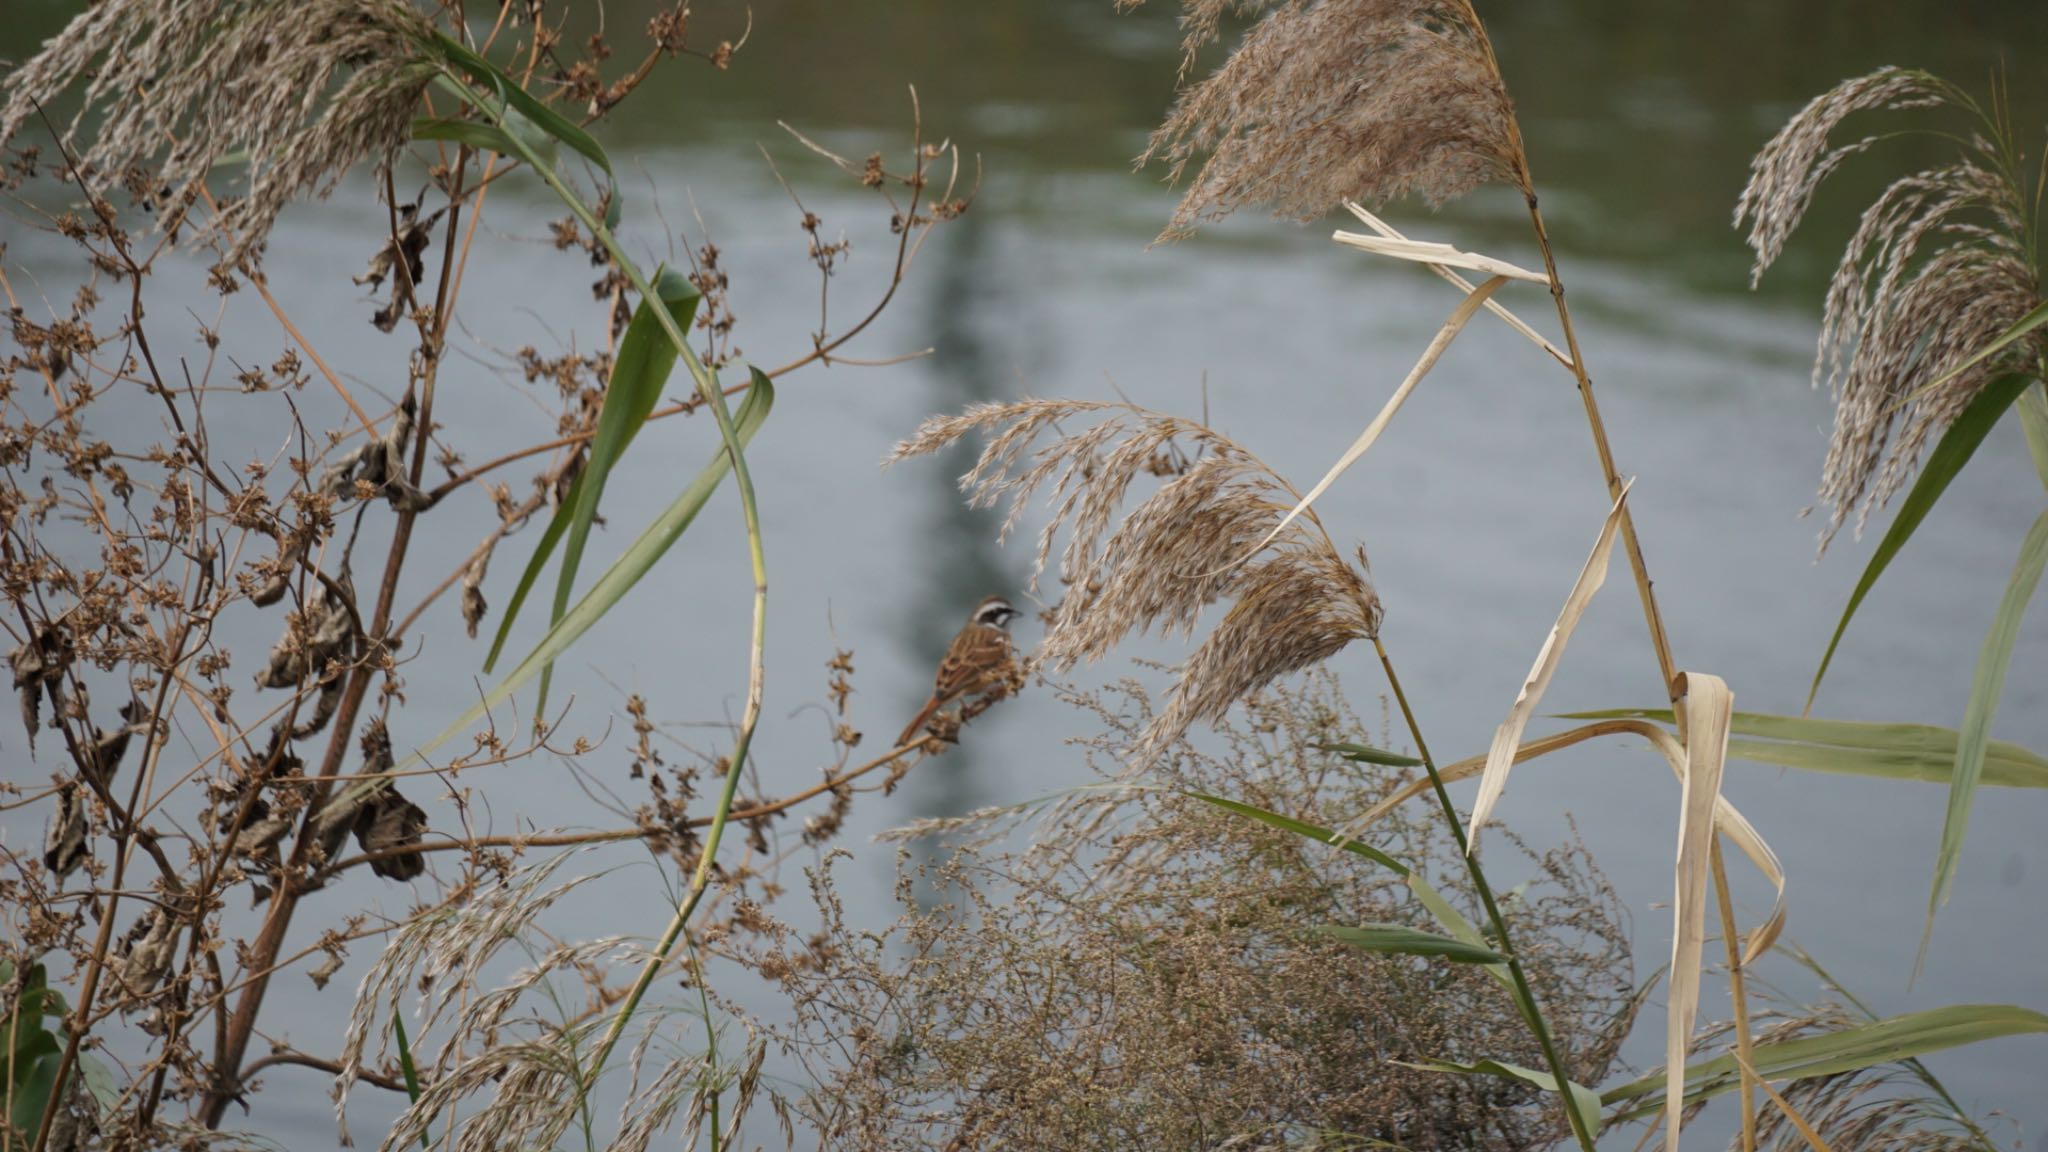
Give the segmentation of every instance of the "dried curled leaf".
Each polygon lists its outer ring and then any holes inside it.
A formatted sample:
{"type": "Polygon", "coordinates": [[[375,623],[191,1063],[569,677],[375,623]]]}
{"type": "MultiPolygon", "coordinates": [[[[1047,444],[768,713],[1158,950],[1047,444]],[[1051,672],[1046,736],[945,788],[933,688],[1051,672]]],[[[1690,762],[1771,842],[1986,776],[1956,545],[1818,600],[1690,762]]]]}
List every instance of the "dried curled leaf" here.
{"type": "Polygon", "coordinates": [[[431,498],[408,480],[405,452],[412,441],[417,415],[417,398],[409,391],[400,404],[393,419],[383,435],[346,453],[322,472],[316,486],[324,494],[337,500],[351,500],[364,493],[382,494],[393,508],[402,511],[423,511],[431,505],[431,498]]]}
{"type": "Polygon", "coordinates": [[[338,581],[317,583],[308,595],[303,610],[289,614],[284,635],[270,653],[267,667],[255,677],[259,687],[288,688],[302,684],[311,676],[325,673],[328,662],[346,657],[357,636],[353,606],[347,602],[349,584],[345,574],[338,581]]]}
{"type": "Polygon", "coordinates": [[[74,783],[65,786],[58,791],[56,810],[52,813],[46,832],[43,862],[60,881],[78,869],[91,854],[87,808],[82,788],[74,783]]]}
{"type": "Polygon", "coordinates": [[[40,722],[40,701],[47,694],[53,710],[53,726],[62,713],[65,698],[63,679],[74,657],[74,647],[69,631],[53,625],[39,629],[32,642],[22,645],[10,653],[9,660],[32,755],[40,722]]]}
{"type": "Polygon", "coordinates": [[[416,201],[396,207],[397,234],[387,238],[371,259],[364,274],[351,278],[354,284],[380,287],[386,276],[392,276],[393,284],[389,301],[373,315],[372,322],[381,332],[391,332],[406,312],[425,276],[424,254],[431,241],[432,229],[447,209],[443,208],[430,213],[423,221],[419,216],[420,202],[416,201]],[[392,275],[401,269],[403,275],[392,275]]]}

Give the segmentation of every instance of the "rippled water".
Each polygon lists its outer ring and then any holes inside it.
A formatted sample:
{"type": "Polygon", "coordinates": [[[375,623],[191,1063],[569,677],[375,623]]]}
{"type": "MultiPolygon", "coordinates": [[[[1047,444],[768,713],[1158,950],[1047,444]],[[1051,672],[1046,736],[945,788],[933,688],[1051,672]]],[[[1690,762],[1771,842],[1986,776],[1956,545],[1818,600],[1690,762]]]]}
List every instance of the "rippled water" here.
{"type": "MultiPolygon", "coordinates": [[[[1369,419],[1456,301],[1434,278],[1330,245],[1327,228],[1238,218],[1177,246],[1147,249],[1173,195],[1127,164],[1170,96],[1177,36],[1165,6],[1120,19],[1101,1],[857,4],[757,2],[753,39],[726,75],[686,65],[664,72],[604,133],[625,171],[631,237],[651,260],[710,234],[724,251],[744,350],[774,364],[804,349],[818,298],[792,208],[755,147],[766,146],[807,205],[856,244],[833,290],[837,317],[876,292],[889,260],[875,205],[774,127],[782,118],[851,155],[906,144],[907,82],[916,82],[928,131],[980,154],[981,197],[923,251],[909,287],[852,354],[935,353],[899,367],[808,369],[789,378],[751,456],[767,521],[773,604],[760,786],[775,793],[813,780],[825,742],[824,663],[838,647],[856,652],[855,723],[884,738],[922,698],[938,655],[965,611],[985,592],[1021,590],[1029,550],[993,546],[993,518],[961,509],[951,485],[958,459],[876,466],[924,414],[1021,394],[1127,398],[1211,421],[1303,483],[1316,477],[1369,419]]],[[[1870,546],[1844,538],[1816,565],[1810,503],[1832,414],[1807,383],[1822,284],[1856,211],[1889,172],[1942,155],[1911,141],[1823,194],[1813,222],[1759,294],[1746,292],[1746,252],[1726,222],[1752,150],[1812,93],[1883,62],[1922,64],[1974,83],[2007,54],[2048,43],[2048,6],[1986,3],[1692,4],[1585,2],[1501,7],[1493,26],[1595,379],[1681,666],[1725,675],[1744,709],[1793,713],[1870,546]]],[[[1482,321],[1460,339],[1375,449],[1320,502],[1333,533],[1368,544],[1387,613],[1386,638],[1437,752],[1449,759],[1483,750],[1591,544],[1606,503],[1576,395],[1547,359],[1500,326],[1482,321]]],[[[2048,1007],[2044,796],[1986,790],[1921,980],[1908,984],[1945,799],[1941,790],[1734,765],[1726,789],[1782,855],[1792,883],[1789,933],[1883,1014],[1967,1001],[2048,1007]]],[[[1836,659],[1818,714],[1957,724],[1978,647],[2039,493],[2016,427],[2000,427],[1866,604],[1836,659]]],[[[724,495],[644,587],[564,661],[559,683],[577,695],[572,727],[597,733],[636,691],[665,719],[715,722],[739,713],[749,597],[735,500],[724,495]]],[[[437,415],[472,461],[553,434],[548,399],[505,372],[507,348],[561,349],[598,331],[586,266],[538,241],[556,210],[537,186],[515,178],[494,189],[437,415]]],[[[1570,813],[1634,914],[1640,976],[1666,954],[1676,789],[1661,762],[1619,745],[1575,749],[1521,770],[1500,813],[1535,845],[1560,839],[1570,813]]],[[[862,797],[843,843],[856,849],[852,918],[887,916],[891,857],[867,837],[909,819],[1038,797],[1086,778],[1064,738],[1086,734],[1082,717],[1037,690],[977,721],[963,749],[919,769],[893,798],[862,797]]],[[[294,210],[267,263],[283,304],[352,382],[389,398],[401,384],[406,341],[368,328],[372,303],[350,283],[384,224],[364,185],[348,184],[329,202],[294,210]]],[[[1545,701],[1557,710],[1657,703],[1655,664],[1620,562],[1545,701]]],[[[2048,1128],[2048,1041],[2035,1037],[1979,1045],[1931,1061],[1964,1104],[2017,1117],[2032,1141],[2048,1128]]],[[[610,487],[599,564],[710,454],[709,425],[673,421],[650,430],[610,487]]],[[[609,822],[558,761],[539,759],[466,782],[495,827],[609,822]]],[[[472,699],[482,647],[463,638],[451,603],[435,609],[408,677],[412,716],[445,715],[472,699]]],[[[1485,192],[1444,212],[1395,211],[1409,233],[1536,263],[1518,203],[1485,192]]],[[[2048,750],[2048,628],[2037,611],[2022,630],[1995,736],[2048,750]]],[[[324,1080],[312,1071],[276,1070],[251,1123],[297,1148],[329,1139],[324,1080]]],[[[468,552],[487,506],[474,493],[420,542],[405,587],[422,595],[468,552]]],[[[567,931],[653,933],[666,918],[660,879],[644,866],[624,884],[641,899],[574,910],[567,931]]],[[[305,1047],[327,1047],[341,999],[289,978],[270,1023],[305,1047]]],[[[62,300],[72,276],[61,249],[7,214],[8,254],[62,300]]],[[[231,300],[225,345],[267,364],[284,340],[249,293],[231,300]]],[[[165,270],[152,316],[177,339],[215,304],[181,298],[184,267],[165,270]]],[[[1346,652],[1335,665],[1368,715],[1384,685],[1368,653],[1346,652]]],[[[276,451],[276,430],[221,421],[212,431],[237,454],[276,451]]],[[[54,5],[32,3],[0,54],[48,32],[54,5]]],[[[505,602],[525,541],[502,553],[486,593],[505,602]]],[[[394,914],[414,898],[388,881],[355,882],[394,914]]],[[[1516,284],[1502,298],[1532,319],[1548,314],[1539,291],[1516,284]]],[[[2015,93],[2019,122],[2039,124],[2048,108],[2037,91],[2015,93]]],[[[674,739],[709,753],[720,732],[679,726],[674,739]]],[[[613,27],[638,28],[636,5],[611,4],[613,27]]],[[[596,771],[624,765],[618,728],[596,771]]],[[[1629,1054],[1657,1061],[1654,1023],[1629,1054]]],[[[356,1131],[374,1132],[383,1104],[369,1102],[356,1131]]],[[[1766,973],[1810,993],[1788,964],[1766,973]]],[[[308,424],[332,418],[309,389],[308,424]]],[[[37,834],[8,817],[10,845],[37,834]]],[[[1767,895],[1741,893],[1753,919],[1767,895]]]]}

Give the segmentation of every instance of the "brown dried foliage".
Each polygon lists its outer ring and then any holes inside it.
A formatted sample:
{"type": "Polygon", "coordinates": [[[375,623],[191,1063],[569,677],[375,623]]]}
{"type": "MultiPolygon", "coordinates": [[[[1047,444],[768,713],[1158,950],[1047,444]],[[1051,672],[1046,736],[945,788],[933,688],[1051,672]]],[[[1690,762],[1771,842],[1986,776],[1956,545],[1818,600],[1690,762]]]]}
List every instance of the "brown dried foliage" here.
{"type": "Polygon", "coordinates": [[[2044,300],[2029,223],[2028,199],[2007,128],[1996,114],[1987,116],[1966,93],[1927,73],[1889,67],[1843,83],[1809,102],[1757,155],[1735,214],[1736,227],[1748,224],[1756,279],[1777,259],[1823,178],[1885,137],[1869,136],[1831,146],[1830,135],[1856,111],[1937,107],[1972,115],[1980,124],[1959,162],[1898,178],[1865,210],[1830,282],[1814,373],[1816,387],[1825,379],[1838,405],[1820,489],[1820,499],[1833,510],[1821,538],[1822,549],[1854,511],[1859,532],[1873,510],[1884,505],[1912,473],[1924,448],[1943,433],[1990,381],[2013,370],[2037,373],[2048,350],[2048,331],[2038,330],[1967,369],[1956,370],[2044,300]]]}
{"type": "MultiPolygon", "coordinates": [[[[69,1005],[66,1083],[105,1071],[119,1099],[55,1112],[41,1148],[248,1146],[222,1127],[236,1103],[269,1124],[263,1087],[295,1088],[343,1063],[281,1045],[256,1055],[272,991],[328,988],[356,946],[410,927],[441,927],[467,906],[490,945],[491,902],[536,848],[624,842],[693,867],[717,752],[655,750],[672,739],[635,698],[630,774],[645,793],[574,829],[492,832],[507,811],[490,769],[548,750],[580,774],[598,757],[594,741],[477,733],[473,749],[423,769],[395,758],[452,718],[409,706],[405,668],[434,626],[475,628],[487,615],[481,584],[500,543],[552,510],[583,465],[610,373],[617,309],[630,309],[607,259],[595,296],[599,354],[503,352],[504,382],[442,378],[468,241],[488,181],[476,152],[422,153],[423,193],[410,207],[390,202],[360,243],[370,284],[389,276],[394,295],[362,307],[360,337],[321,350],[267,292],[222,296],[201,316],[187,304],[232,285],[288,197],[327,190],[357,160],[384,161],[422,106],[414,67],[429,11],[392,0],[108,0],[83,14],[31,63],[8,74],[0,129],[0,188],[9,216],[51,236],[0,255],[0,577],[5,645],[29,756],[0,777],[4,819],[45,824],[44,837],[0,837],[0,956],[22,974],[39,963],[69,1005]],[[471,467],[457,449],[470,438],[503,439],[504,394],[521,377],[562,416],[531,429],[537,442],[471,467]],[[35,109],[75,81],[95,126],[85,154],[20,139],[44,131],[35,109]],[[142,236],[153,211],[173,233],[186,223],[223,260],[211,273],[164,285],[172,236],[142,236]],[[202,179],[234,147],[255,156],[247,198],[212,200],[202,179]],[[413,544],[431,534],[477,541],[450,571],[422,570],[413,544]]],[[[728,854],[697,928],[735,940],[760,923],[783,859],[837,836],[862,776],[892,762],[849,763],[858,736],[841,714],[818,785],[734,814],[752,851],[728,854]],[[781,844],[776,822],[809,804],[814,820],[781,844]]],[[[828,358],[880,313],[937,220],[926,169],[936,154],[917,141],[908,172],[890,170],[877,227],[898,255],[880,303],[797,347],[788,368],[828,358]]],[[[424,1084],[437,1101],[484,1093],[471,1139],[492,1143],[553,1082],[523,1066],[501,1082],[465,1062],[470,1032],[413,1037],[453,1054],[424,1084]]],[[[567,1037],[617,1001],[621,972],[641,957],[555,941],[536,929],[549,980],[581,982],[590,1007],[523,1038],[567,1037]]],[[[609,46],[587,44],[588,58],[541,44],[562,13],[521,5],[478,48],[529,78],[541,59],[599,78],[609,46]]],[[[627,1109],[620,1146],[646,1145],[687,1118],[670,1107],[733,1069],[696,1053],[627,1109]]],[[[689,50],[679,4],[637,68],[602,85],[608,108],[669,54],[730,58],[689,50]]],[[[494,990],[473,966],[434,986],[456,998],[543,996],[532,984],[494,990]]],[[[396,1065],[345,1069],[382,1092],[404,1092],[396,1065]]],[[[38,1147],[38,1136],[0,1120],[0,1146],[38,1147]]],[[[844,653],[830,689],[844,709],[853,665],[844,653]]]]}
{"type": "MultiPolygon", "coordinates": [[[[1167,119],[1153,134],[1139,164],[1162,159],[1177,182],[1198,157],[1206,157],[1161,238],[1188,236],[1199,224],[1251,205],[1269,205],[1276,215],[1310,220],[1348,199],[1377,203],[1415,193],[1437,205],[1486,182],[1506,182],[1528,194],[1530,185],[1515,117],[1482,24],[1467,0],[1185,0],[1184,81],[1201,49],[1219,36],[1219,25],[1229,15],[1263,14],[1222,65],[1204,80],[1185,85],[1167,119]]],[[[1145,0],[1119,0],[1119,7],[1135,7],[1145,0]]]]}
{"type": "MultiPolygon", "coordinates": [[[[1098,712],[1107,731],[1088,745],[1103,786],[1071,792],[1030,827],[1029,845],[1013,849],[1016,811],[914,825],[905,834],[949,837],[956,845],[931,863],[899,867],[902,918],[881,934],[845,922],[830,864],[812,877],[828,926],[822,940],[786,939],[779,969],[799,1008],[798,1026],[780,1039],[820,1084],[796,1106],[827,1147],[977,1149],[1362,1147],[1377,1139],[1413,1149],[1505,1150],[1547,1147],[1562,1136],[1560,1115],[1528,1087],[1495,1078],[1449,1076],[1398,1066],[1393,1060],[1488,1058],[1541,1062],[1514,1004],[1481,968],[1356,951],[1312,932],[1316,924],[1429,923],[1398,877],[1359,858],[1183,796],[1190,791],[1228,796],[1327,826],[1339,826],[1399,783],[1393,770],[1351,765],[1316,746],[1362,736],[1334,678],[1318,674],[1260,696],[1212,754],[1178,743],[1160,763],[1157,787],[1117,786],[1118,768],[1151,727],[1143,694],[1133,685],[1075,703],[1098,712]]],[[[1577,844],[1519,858],[1533,880],[1509,905],[1515,936],[1577,1080],[1599,1083],[1635,1013],[1626,914],[1577,844]]],[[[1396,815],[1374,843],[1444,883],[1463,872],[1442,822],[1396,815]]]]}
{"type": "Polygon", "coordinates": [[[1057,575],[1069,589],[1053,613],[1037,660],[1059,671],[1100,659],[1133,633],[1191,637],[1204,608],[1222,598],[1232,601],[1230,609],[1183,666],[1168,704],[1133,748],[1133,769],[1141,768],[1198,721],[1215,721],[1238,699],[1277,678],[1322,662],[1354,640],[1378,635],[1381,603],[1367,579],[1341,556],[1311,509],[1247,561],[1247,557],[1298,500],[1298,493],[1245,449],[1203,425],[1123,404],[1029,400],[974,406],[958,417],[934,417],[895,450],[891,461],[936,452],[973,432],[983,434],[986,447],[959,484],[974,507],[1010,503],[1001,534],[1008,536],[1034,493],[1046,487],[1053,512],[1039,538],[1032,585],[1035,589],[1061,530],[1070,530],[1057,575]],[[1109,531],[1139,474],[1165,477],[1165,482],[1109,531]],[[1047,430],[1057,434],[1049,444],[1034,447],[1047,430]]]}

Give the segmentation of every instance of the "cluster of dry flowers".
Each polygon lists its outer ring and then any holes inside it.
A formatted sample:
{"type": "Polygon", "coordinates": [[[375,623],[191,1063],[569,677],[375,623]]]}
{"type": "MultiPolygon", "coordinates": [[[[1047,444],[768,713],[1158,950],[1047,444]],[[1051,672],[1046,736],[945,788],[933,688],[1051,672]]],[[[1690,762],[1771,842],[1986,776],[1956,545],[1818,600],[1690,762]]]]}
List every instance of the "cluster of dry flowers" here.
{"type": "MultiPolygon", "coordinates": [[[[474,390],[446,355],[465,268],[491,258],[478,225],[489,189],[517,166],[467,147],[407,145],[434,64],[420,45],[456,12],[386,0],[222,6],[181,0],[117,0],[92,7],[5,80],[0,96],[0,212],[40,235],[31,252],[0,250],[7,327],[0,337],[0,586],[22,734],[0,792],[10,834],[0,844],[0,1018],[10,1018],[32,973],[63,992],[59,1103],[27,1131],[0,1132],[9,1149],[235,1143],[221,1128],[236,1103],[260,1117],[265,1082],[349,1078],[404,1097],[396,1062],[294,1048],[263,1023],[279,989],[325,988],[352,952],[437,925],[483,922],[537,849],[627,841],[692,865],[721,759],[676,744],[638,696],[621,703],[632,746],[624,757],[538,725],[529,737],[484,731],[470,753],[423,767],[402,754],[451,718],[408,709],[405,666],[426,630],[486,619],[486,570],[503,543],[553,512],[584,464],[631,297],[604,248],[571,221],[554,227],[556,247],[590,255],[601,338],[595,351],[507,350],[512,370],[474,390]],[[389,231],[365,236],[366,340],[324,351],[308,341],[262,270],[268,240],[294,227],[286,202],[343,188],[383,200],[389,231]],[[489,769],[541,753],[582,774],[616,761],[644,795],[598,817],[613,828],[492,833],[489,769]],[[466,423],[522,381],[562,415],[535,445],[473,465],[459,449],[466,423]],[[477,540],[453,571],[423,571],[414,546],[426,531],[477,540]],[[278,344],[256,349],[224,338],[230,319],[271,323],[278,344]],[[41,115],[53,99],[82,86],[86,111],[66,126],[41,115]],[[172,283],[180,246],[206,254],[204,284],[172,283]],[[393,171],[422,170],[426,190],[403,203],[393,171]],[[37,298],[58,283],[75,286],[60,305],[37,298]],[[344,173],[368,165],[370,185],[341,185],[344,173]]],[[[900,765],[901,752],[855,763],[850,652],[828,670],[836,726],[820,783],[788,797],[748,789],[734,814],[748,847],[724,865],[702,935],[748,933],[776,892],[779,860],[837,837],[862,774],[900,765]],[[806,821],[787,843],[772,830],[792,814],[806,821]]],[[[618,68],[606,37],[564,41],[565,11],[507,3],[492,26],[446,25],[540,92],[593,120],[625,99],[660,61],[692,55],[724,69],[735,47],[694,48],[688,3],[657,13],[630,67],[618,68]]],[[[825,329],[775,374],[829,359],[886,304],[926,235],[967,207],[930,169],[953,153],[918,140],[907,167],[851,164],[881,202],[896,263],[883,303],[825,329]]],[[[518,1098],[477,1070],[460,1033],[420,1038],[420,1071],[436,1102],[518,1098]]],[[[709,240],[692,250],[707,362],[734,358],[727,268],[709,240]]],[[[614,999],[631,950],[573,947],[539,968],[588,989],[584,1028],[614,999]]],[[[494,1026],[524,1022],[543,981],[496,988],[494,1026]]],[[[651,1140],[676,1118],[635,1093],[623,1127],[651,1140]]],[[[815,251],[821,220],[797,205],[822,280],[847,242],[815,251]]],[[[472,970],[438,986],[458,998],[483,994],[472,970]]]]}
{"type": "MultiPolygon", "coordinates": [[[[1315,924],[1409,923],[1421,913],[1399,876],[1346,853],[1209,806],[1186,793],[1222,795],[1325,826],[1341,826],[1398,785],[1400,771],[1345,761],[1323,746],[1369,738],[1333,676],[1317,673],[1256,695],[1201,748],[1174,740],[1139,783],[1122,766],[1151,737],[1149,701],[1134,681],[1068,701],[1098,717],[1104,731],[1085,750],[1102,783],[1070,793],[1042,812],[1008,809],[908,826],[902,838],[952,844],[898,867],[902,918],[882,932],[845,921],[831,860],[811,874],[828,922],[825,943],[787,940],[760,960],[793,997],[798,1020],[776,1038],[822,1085],[797,1106],[834,1147],[1025,1148],[1370,1147],[1520,1149],[1547,1146],[1561,1136],[1561,1118],[1525,1083],[1442,1074],[1398,1063],[1436,1059],[1542,1061],[1519,1014],[1481,967],[1362,952],[1307,930],[1315,924]]],[[[1606,1074],[1638,1008],[1624,912],[1580,845],[1533,853],[1503,844],[1530,878],[1511,903],[1511,921],[1578,1080],[1597,1084],[1606,1074]]],[[[1380,825],[1375,842],[1436,878],[1463,871],[1449,830],[1426,814],[1380,825]]]]}

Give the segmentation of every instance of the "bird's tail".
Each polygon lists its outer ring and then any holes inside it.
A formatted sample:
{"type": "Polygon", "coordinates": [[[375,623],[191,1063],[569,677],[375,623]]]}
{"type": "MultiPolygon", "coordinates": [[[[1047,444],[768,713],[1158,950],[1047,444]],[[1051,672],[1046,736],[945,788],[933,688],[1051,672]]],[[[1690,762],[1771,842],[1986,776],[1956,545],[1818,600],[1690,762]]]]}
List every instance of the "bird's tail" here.
{"type": "Polygon", "coordinates": [[[909,744],[938,711],[943,703],[935,694],[924,706],[898,737],[894,746],[900,748],[909,744]]]}

